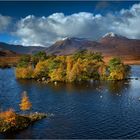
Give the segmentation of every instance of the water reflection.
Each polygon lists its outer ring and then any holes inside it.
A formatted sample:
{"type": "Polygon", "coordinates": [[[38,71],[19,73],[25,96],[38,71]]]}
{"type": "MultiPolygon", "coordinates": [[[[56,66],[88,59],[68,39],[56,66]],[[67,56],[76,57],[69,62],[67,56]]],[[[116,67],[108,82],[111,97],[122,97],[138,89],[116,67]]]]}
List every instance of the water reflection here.
{"type": "Polygon", "coordinates": [[[39,83],[33,80],[32,81],[26,80],[18,80],[22,89],[25,90],[23,89],[32,88],[30,87],[34,86],[40,89],[44,89],[49,88],[46,90],[51,90],[55,93],[61,93],[63,91],[65,93],[72,93],[74,92],[78,94],[84,93],[85,90],[86,92],[86,93],[90,94],[95,92],[104,93],[108,91],[109,94],[117,95],[120,94],[125,90],[129,90],[130,84],[131,84],[129,80],[117,81],[95,81],[91,83],[89,82],[70,83],[63,83],[59,82],[56,84],[52,83],[46,84],[39,83]],[[89,92],[92,90],[94,92],[89,92]]]}
{"type": "Polygon", "coordinates": [[[124,80],[122,81],[108,81],[107,83],[107,87],[109,91],[109,93],[116,95],[117,95],[120,94],[118,95],[123,94],[121,93],[125,90],[128,90],[130,86],[130,81],[128,80],[124,80]]]}

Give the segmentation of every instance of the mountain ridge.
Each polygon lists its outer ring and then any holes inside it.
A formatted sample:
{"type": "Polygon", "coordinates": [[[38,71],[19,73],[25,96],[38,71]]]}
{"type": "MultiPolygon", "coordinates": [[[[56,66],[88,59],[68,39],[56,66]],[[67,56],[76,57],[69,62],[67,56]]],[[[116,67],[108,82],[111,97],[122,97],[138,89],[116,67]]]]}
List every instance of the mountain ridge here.
{"type": "Polygon", "coordinates": [[[6,43],[2,42],[0,42],[0,51],[6,51],[7,50],[12,51],[18,54],[30,54],[35,53],[41,50],[45,50],[45,48],[40,46],[30,46],[16,45],[6,43]]]}
{"type": "Polygon", "coordinates": [[[56,41],[56,42],[49,47],[47,48],[39,46],[31,46],[27,47],[20,45],[13,45],[0,42],[0,51],[8,50],[16,53],[17,54],[31,54],[35,53],[39,51],[44,51],[49,55],[53,54],[56,55],[67,55],[75,53],[77,51],[83,50],[87,50],[97,52],[101,52],[105,57],[116,56],[124,58],[133,58],[140,59],[140,40],[136,39],[130,39],[114,33],[111,32],[104,35],[104,36],[97,41],[94,41],[83,38],[71,37],[67,37],[61,40],[56,41]]]}
{"type": "Polygon", "coordinates": [[[111,32],[112,33],[108,33],[102,37],[102,38],[97,41],[93,41],[84,39],[83,40],[75,41],[75,39],[74,38],[70,38],[63,40],[58,41],[52,45],[48,48],[46,48],[46,53],[50,54],[61,55],[66,55],[74,53],[76,51],[86,49],[91,51],[95,51],[103,53],[103,55],[120,55],[126,54],[128,55],[132,53],[131,51],[134,51],[135,53],[139,52],[140,54],[140,40],[133,39],[129,39],[120,35],[115,34],[111,32]],[[124,45],[124,49],[123,47],[124,45]]]}

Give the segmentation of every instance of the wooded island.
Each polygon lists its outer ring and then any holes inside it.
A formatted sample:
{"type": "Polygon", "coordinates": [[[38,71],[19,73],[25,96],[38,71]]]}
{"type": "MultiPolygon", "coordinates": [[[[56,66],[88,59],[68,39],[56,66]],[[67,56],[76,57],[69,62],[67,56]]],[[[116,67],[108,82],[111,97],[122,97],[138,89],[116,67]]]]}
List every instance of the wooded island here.
{"type": "Polygon", "coordinates": [[[104,61],[104,59],[101,53],[95,52],[91,52],[84,50],[77,52],[74,54],[66,56],[57,56],[53,55],[47,56],[45,52],[42,51],[35,54],[31,56],[32,55],[25,55],[21,57],[18,64],[16,68],[16,77],[20,79],[35,79],[39,81],[52,82],[56,81],[59,82],[74,82],[79,81],[100,80],[121,80],[126,79],[129,73],[130,67],[122,62],[120,58],[115,57],[111,59],[110,60],[107,64],[104,61]]]}

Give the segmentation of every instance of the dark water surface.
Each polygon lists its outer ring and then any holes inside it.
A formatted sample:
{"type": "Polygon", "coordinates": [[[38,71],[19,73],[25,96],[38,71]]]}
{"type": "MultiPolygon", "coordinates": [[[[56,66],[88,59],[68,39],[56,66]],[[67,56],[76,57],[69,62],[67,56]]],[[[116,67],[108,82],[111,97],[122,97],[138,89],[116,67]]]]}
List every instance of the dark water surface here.
{"type": "MultiPolygon", "coordinates": [[[[0,106],[4,110],[11,107],[15,109],[18,112],[20,112],[18,104],[20,103],[21,95],[22,91],[27,91],[30,99],[33,105],[32,111],[44,112],[53,114],[55,115],[37,122],[33,125],[26,129],[17,133],[9,134],[0,134],[0,138],[52,138],[78,138],[76,139],[85,138],[140,138],[140,80],[132,79],[128,81],[112,82],[101,82],[74,84],[56,84],[58,85],[51,84],[47,85],[38,83],[34,81],[26,81],[16,80],[14,73],[14,69],[0,69],[0,106]]],[[[132,66],[132,77],[140,77],[140,66],[132,66]]]]}

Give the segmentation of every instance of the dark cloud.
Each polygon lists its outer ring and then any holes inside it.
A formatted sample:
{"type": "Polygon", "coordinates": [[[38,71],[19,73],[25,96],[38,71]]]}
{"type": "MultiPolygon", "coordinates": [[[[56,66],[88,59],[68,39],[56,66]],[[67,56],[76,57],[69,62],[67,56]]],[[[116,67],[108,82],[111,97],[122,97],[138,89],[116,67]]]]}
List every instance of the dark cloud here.
{"type": "Polygon", "coordinates": [[[6,16],[0,15],[0,32],[6,31],[6,30],[11,23],[12,18],[8,16],[6,16]]]}
{"type": "Polygon", "coordinates": [[[97,9],[101,9],[109,7],[110,5],[109,1],[99,1],[98,3],[97,1],[96,8],[97,9]]]}

